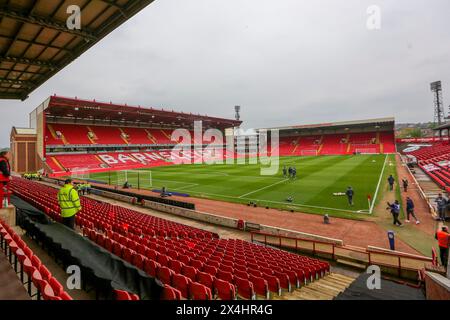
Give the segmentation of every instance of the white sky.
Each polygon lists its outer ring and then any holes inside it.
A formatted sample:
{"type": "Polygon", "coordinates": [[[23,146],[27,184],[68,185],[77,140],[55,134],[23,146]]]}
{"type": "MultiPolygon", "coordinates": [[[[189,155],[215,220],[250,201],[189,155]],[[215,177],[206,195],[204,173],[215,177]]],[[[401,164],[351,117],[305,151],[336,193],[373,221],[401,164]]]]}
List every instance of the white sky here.
{"type": "Polygon", "coordinates": [[[429,82],[443,80],[445,106],[450,105],[450,0],[309,0],[157,0],[31,94],[25,102],[9,100],[0,101],[0,146],[8,145],[11,126],[27,126],[29,112],[51,94],[146,106],[161,107],[189,112],[234,118],[234,105],[241,105],[244,127],[263,127],[395,116],[398,122],[415,122],[433,120],[433,98],[429,88],[429,82]],[[381,10],[381,30],[367,30],[367,9],[371,5],[378,5],[381,10]]]}

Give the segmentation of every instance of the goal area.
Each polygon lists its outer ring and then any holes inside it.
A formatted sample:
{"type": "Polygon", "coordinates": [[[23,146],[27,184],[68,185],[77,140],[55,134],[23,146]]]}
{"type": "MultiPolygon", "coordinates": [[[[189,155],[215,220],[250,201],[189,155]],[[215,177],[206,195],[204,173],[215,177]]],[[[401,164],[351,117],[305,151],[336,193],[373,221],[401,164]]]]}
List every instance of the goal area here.
{"type": "Polygon", "coordinates": [[[377,154],[379,153],[376,147],[371,147],[373,148],[368,147],[365,147],[361,148],[355,148],[355,153],[360,154],[377,154]]]}
{"type": "Polygon", "coordinates": [[[309,149],[311,150],[301,150],[300,154],[303,156],[316,156],[318,155],[318,151],[314,149],[309,149]]]}
{"type": "Polygon", "coordinates": [[[153,187],[152,175],[152,171],[142,170],[124,170],[120,171],[115,171],[115,180],[111,179],[110,184],[116,185],[119,187],[123,187],[127,182],[130,187],[139,189],[144,188],[149,188],[153,187]]]}

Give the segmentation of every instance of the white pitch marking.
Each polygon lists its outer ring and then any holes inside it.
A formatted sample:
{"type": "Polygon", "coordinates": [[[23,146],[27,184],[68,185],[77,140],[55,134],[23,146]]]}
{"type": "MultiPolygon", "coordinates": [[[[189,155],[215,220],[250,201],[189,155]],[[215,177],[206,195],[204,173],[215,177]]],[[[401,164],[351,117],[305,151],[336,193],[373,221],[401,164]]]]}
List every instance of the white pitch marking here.
{"type": "Polygon", "coordinates": [[[256,193],[263,190],[279,184],[289,180],[290,179],[285,179],[280,181],[279,181],[275,183],[269,185],[253,191],[247,193],[238,197],[239,198],[243,198],[251,194],[256,193]]]}
{"type": "Polygon", "coordinates": [[[372,200],[372,203],[369,209],[369,214],[372,214],[373,210],[375,204],[379,189],[386,165],[388,157],[388,155],[386,155],[382,170],[380,174],[379,180],[378,182],[374,196],[372,200]]]}

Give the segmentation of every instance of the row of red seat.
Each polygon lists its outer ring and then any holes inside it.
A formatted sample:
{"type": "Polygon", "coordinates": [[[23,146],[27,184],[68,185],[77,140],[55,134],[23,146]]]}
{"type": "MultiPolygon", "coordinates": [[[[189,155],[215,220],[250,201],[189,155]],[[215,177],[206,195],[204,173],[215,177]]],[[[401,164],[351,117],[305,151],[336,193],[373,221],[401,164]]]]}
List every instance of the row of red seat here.
{"type": "MultiPolygon", "coordinates": [[[[314,259],[303,257],[275,249],[267,248],[239,240],[209,239],[170,239],[163,237],[144,237],[137,241],[109,230],[106,234],[97,232],[91,229],[87,229],[83,231],[91,240],[127,261],[146,271],[150,275],[156,277],[165,284],[180,290],[182,296],[186,298],[192,295],[189,289],[191,283],[199,282],[221,299],[230,299],[235,297],[235,290],[242,297],[248,299],[255,298],[255,294],[268,298],[270,293],[280,295],[282,289],[290,291],[292,287],[296,287],[320,277],[329,272],[329,265],[314,259]]],[[[208,290],[203,290],[208,297],[208,290]]]]}
{"type": "Polygon", "coordinates": [[[447,142],[436,142],[427,147],[421,147],[420,149],[407,153],[408,154],[413,156],[417,159],[419,167],[425,172],[440,186],[448,192],[450,192],[450,144],[447,142]]]}
{"type": "Polygon", "coordinates": [[[72,300],[69,294],[65,292],[63,287],[40,260],[13,229],[5,222],[0,219],[0,232],[1,248],[9,258],[10,261],[14,266],[16,273],[18,272],[18,268],[20,267],[20,278],[23,283],[27,284],[28,292],[32,297],[32,289],[31,285],[33,284],[37,291],[36,295],[39,300],[41,297],[45,300],[72,300]],[[24,275],[27,275],[28,280],[24,282],[24,275]],[[11,259],[14,258],[14,263],[11,259]]]}
{"type": "MultiPolygon", "coordinates": [[[[77,215],[76,222],[80,225],[84,225],[91,224],[102,230],[114,229],[123,232],[142,233],[176,234],[181,237],[190,237],[209,238],[218,237],[217,234],[164,219],[145,214],[128,208],[112,205],[106,202],[97,201],[86,197],[81,197],[82,210],[77,215]]],[[[60,221],[60,209],[57,200],[57,189],[32,181],[20,178],[15,178],[11,183],[11,190],[20,197],[45,212],[54,219],[60,221]]]]}
{"type": "Polygon", "coordinates": [[[279,146],[279,154],[283,156],[296,155],[339,155],[352,154],[357,151],[375,153],[391,153],[395,152],[395,141],[393,132],[369,132],[367,133],[333,134],[302,136],[292,136],[280,138],[279,146]]]}
{"type": "MultiPolygon", "coordinates": [[[[90,144],[115,145],[140,144],[144,145],[159,144],[163,145],[170,144],[174,144],[177,142],[171,140],[172,130],[165,129],[161,129],[122,127],[121,128],[115,127],[92,125],[62,124],[47,124],[45,135],[45,140],[47,145],[92,145],[90,144]]],[[[190,136],[194,137],[192,131],[190,136]]]]}
{"type": "MultiPolygon", "coordinates": [[[[105,209],[108,205],[100,202],[96,206],[92,206],[89,210],[83,211],[82,216],[75,221],[91,239],[103,247],[156,277],[167,286],[167,293],[173,293],[169,287],[177,288],[185,298],[203,296],[196,291],[190,292],[191,284],[196,282],[203,285],[218,297],[224,299],[234,298],[236,292],[243,298],[251,299],[258,295],[266,298],[271,294],[280,294],[282,289],[289,290],[322,276],[329,271],[329,264],[317,260],[239,240],[225,240],[207,232],[199,233],[196,228],[185,227],[197,232],[190,233],[180,229],[161,232],[163,224],[155,225],[151,228],[141,226],[143,220],[156,218],[143,214],[137,215],[125,208],[117,207],[111,211],[105,209]],[[117,221],[117,215],[127,218],[130,212],[129,219],[117,221]]],[[[59,218],[56,210],[45,196],[35,194],[50,194],[50,198],[54,199],[51,190],[40,188],[51,188],[27,180],[17,179],[14,184],[20,184],[28,189],[21,189],[14,185],[13,190],[22,195],[28,193],[28,199],[39,206],[47,208],[46,212],[52,217],[59,218]]],[[[208,290],[203,290],[204,297],[208,297],[208,290]]],[[[199,285],[193,286],[201,291],[199,285]]],[[[84,208],[87,204],[82,201],[84,208]]]]}

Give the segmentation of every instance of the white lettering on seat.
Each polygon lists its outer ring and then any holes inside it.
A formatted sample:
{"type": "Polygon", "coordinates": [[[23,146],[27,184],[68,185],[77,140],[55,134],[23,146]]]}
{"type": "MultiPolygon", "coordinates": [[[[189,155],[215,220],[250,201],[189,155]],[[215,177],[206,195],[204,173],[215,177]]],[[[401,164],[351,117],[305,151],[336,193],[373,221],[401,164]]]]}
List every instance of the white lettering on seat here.
{"type": "Polygon", "coordinates": [[[126,163],[130,161],[137,163],[138,161],[135,159],[125,154],[119,154],[118,157],[118,161],[123,162],[121,163],[126,163]]]}
{"type": "Polygon", "coordinates": [[[118,162],[113,156],[106,154],[101,154],[103,155],[99,155],[99,156],[105,163],[110,164],[117,164],[118,162]]]}

